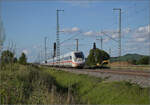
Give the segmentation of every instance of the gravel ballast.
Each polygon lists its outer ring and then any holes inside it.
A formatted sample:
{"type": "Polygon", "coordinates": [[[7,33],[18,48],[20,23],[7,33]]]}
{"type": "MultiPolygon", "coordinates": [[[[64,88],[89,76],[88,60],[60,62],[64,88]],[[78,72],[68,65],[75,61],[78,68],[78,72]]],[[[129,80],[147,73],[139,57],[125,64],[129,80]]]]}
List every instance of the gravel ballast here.
{"type": "Polygon", "coordinates": [[[135,83],[141,86],[142,87],[150,87],[150,77],[139,76],[135,75],[128,75],[120,74],[108,73],[104,72],[106,73],[100,72],[90,72],[86,70],[80,69],[82,70],[78,69],[70,69],[72,68],[68,69],[63,69],[65,68],[61,69],[68,72],[70,72],[78,74],[86,74],[92,76],[99,77],[103,79],[105,79],[105,81],[127,81],[131,83],[135,83]]]}

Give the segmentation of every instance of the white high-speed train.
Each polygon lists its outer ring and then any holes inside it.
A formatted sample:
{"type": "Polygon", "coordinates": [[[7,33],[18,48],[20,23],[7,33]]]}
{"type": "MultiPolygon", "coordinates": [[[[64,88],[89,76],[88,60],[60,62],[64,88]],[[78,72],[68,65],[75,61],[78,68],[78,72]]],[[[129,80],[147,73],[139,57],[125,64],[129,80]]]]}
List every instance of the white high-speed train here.
{"type": "Polygon", "coordinates": [[[42,62],[42,65],[59,66],[70,67],[83,67],[85,63],[85,60],[83,52],[79,51],[74,51],[69,53],[68,53],[64,55],[60,56],[60,58],[55,58],[57,57],[50,59],[49,59],[45,61],[42,62]]]}

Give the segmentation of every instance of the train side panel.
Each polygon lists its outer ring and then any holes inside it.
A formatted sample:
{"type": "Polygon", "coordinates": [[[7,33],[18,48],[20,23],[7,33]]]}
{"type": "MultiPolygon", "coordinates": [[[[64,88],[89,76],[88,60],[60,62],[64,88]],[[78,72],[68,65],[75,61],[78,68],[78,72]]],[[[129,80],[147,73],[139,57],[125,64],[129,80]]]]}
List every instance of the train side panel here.
{"type": "Polygon", "coordinates": [[[83,53],[81,51],[75,52],[75,51],[62,56],[60,56],[60,62],[56,61],[59,59],[55,58],[47,60],[47,63],[43,63],[43,65],[57,66],[72,67],[80,67],[84,66],[84,64],[85,62],[83,53]]]}

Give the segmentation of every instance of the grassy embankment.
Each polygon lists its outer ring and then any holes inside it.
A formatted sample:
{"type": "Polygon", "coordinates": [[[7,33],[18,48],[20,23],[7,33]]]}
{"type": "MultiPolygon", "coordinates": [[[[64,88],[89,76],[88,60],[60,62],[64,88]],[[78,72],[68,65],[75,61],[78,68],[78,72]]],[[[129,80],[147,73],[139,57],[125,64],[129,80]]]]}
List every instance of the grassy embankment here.
{"type": "Polygon", "coordinates": [[[145,70],[145,71],[149,70],[150,72],[150,66],[144,65],[145,66],[141,65],[143,66],[111,66],[110,68],[114,70],[119,70],[117,69],[122,70],[136,70],[141,71],[145,70]]]}
{"type": "Polygon", "coordinates": [[[109,67],[112,69],[114,69],[119,70],[117,69],[122,70],[150,70],[150,65],[134,65],[125,61],[121,61],[123,62],[113,62],[109,64],[109,67]]]}
{"type": "Polygon", "coordinates": [[[40,68],[36,67],[26,66],[15,65],[10,70],[9,66],[4,70],[0,70],[1,83],[0,84],[0,100],[1,104],[14,104],[18,103],[35,104],[70,104],[74,103],[79,104],[150,104],[150,93],[149,95],[150,88],[142,88],[135,84],[131,84],[128,82],[106,82],[106,81],[99,78],[92,77],[85,75],[79,75],[66,72],[62,71],[58,71],[50,68],[40,68]]]}
{"type": "Polygon", "coordinates": [[[59,85],[51,75],[42,71],[38,67],[24,66],[16,64],[11,67],[9,66],[7,66],[4,70],[0,70],[0,81],[1,79],[0,86],[0,104],[52,104],[56,103],[58,104],[65,103],[69,102],[67,100],[67,89],[59,85]],[[57,86],[57,91],[56,89],[57,86]]]}

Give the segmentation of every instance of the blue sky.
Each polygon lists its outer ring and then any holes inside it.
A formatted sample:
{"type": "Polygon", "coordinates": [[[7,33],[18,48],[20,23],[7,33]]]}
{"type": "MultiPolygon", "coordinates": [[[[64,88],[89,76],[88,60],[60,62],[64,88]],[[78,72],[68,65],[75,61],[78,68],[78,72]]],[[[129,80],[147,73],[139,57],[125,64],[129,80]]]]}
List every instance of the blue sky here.
{"type": "Polygon", "coordinates": [[[62,9],[65,11],[60,13],[60,30],[63,30],[65,32],[60,33],[60,42],[61,42],[73,36],[76,36],[70,40],[66,41],[61,46],[61,54],[63,54],[72,51],[69,49],[75,49],[75,39],[79,37],[79,49],[83,51],[87,57],[89,51],[92,47],[92,43],[96,42],[98,48],[100,48],[100,41],[96,40],[102,36],[104,40],[103,41],[103,49],[108,52],[111,47],[111,56],[118,56],[118,43],[111,40],[108,37],[101,33],[101,31],[105,31],[109,35],[118,41],[118,36],[117,32],[118,28],[118,12],[111,9],[116,8],[122,8],[122,55],[129,53],[133,53],[144,54],[148,55],[150,50],[149,49],[150,44],[149,37],[149,32],[150,4],[149,0],[140,1],[136,0],[118,1],[120,0],[112,1],[111,0],[105,1],[96,1],[92,2],[88,1],[50,1],[25,1],[21,1],[3,1],[1,5],[1,14],[4,25],[6,36],[6,40],[4,44],[4,48],[8,48],[10,42],[16,43],[16,55],[19,56],[21,52],[26,52],[29,61],[34,61],[39,59],[37,57],[44,48],[44,37],[48,37],[47,43],[48,55],[50,56],[52,52],[53,42],[56,41],[56,9],[62,9]]]}

